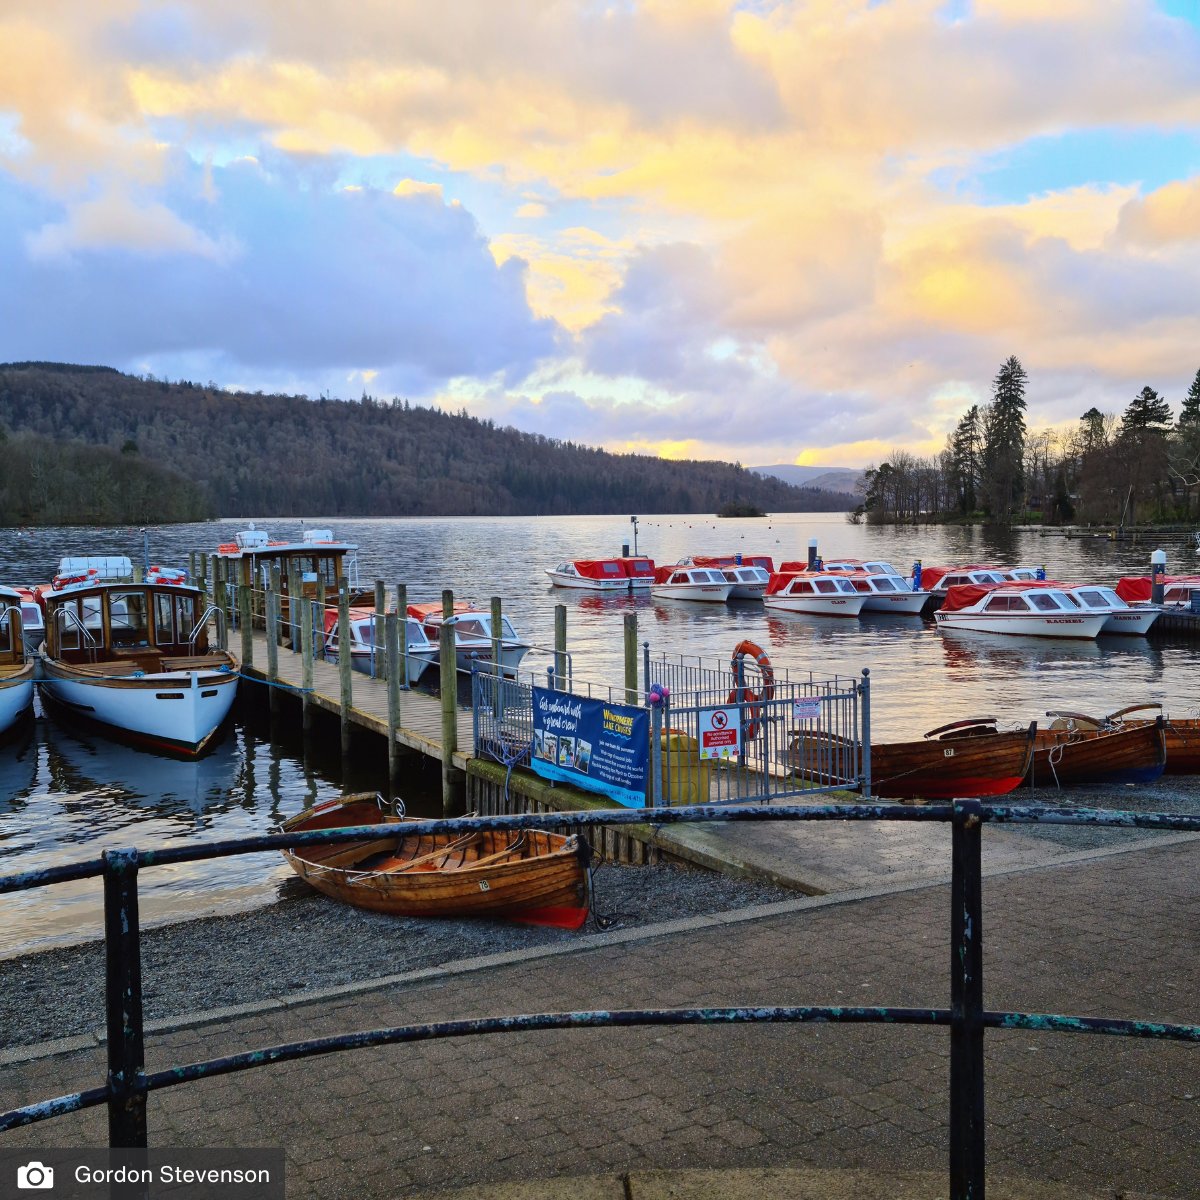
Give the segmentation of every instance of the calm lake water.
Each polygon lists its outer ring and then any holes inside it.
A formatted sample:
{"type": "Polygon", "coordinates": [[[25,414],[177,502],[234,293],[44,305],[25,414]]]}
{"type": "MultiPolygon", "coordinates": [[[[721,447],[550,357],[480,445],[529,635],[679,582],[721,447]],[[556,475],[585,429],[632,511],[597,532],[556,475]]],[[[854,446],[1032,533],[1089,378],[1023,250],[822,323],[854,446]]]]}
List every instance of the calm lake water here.
{"type": "MultiPolygon", "coordinates": [[[[1006,723],[1028,722],[1053,708],[1102,713],[1138,701],[1159,700],[1176,715],[1196,712],[1195,649],[1182,642],[1111,638],[1089,643],[943,634],[922,619],[870,616],[855,620],[765,614],[761,604],[700,605],[551,589],[543,571],[565,559],[618,554],[634,533],[628,517],[307,520],[359,545],[360,577],[408,585],[410,600],[439,599],[442,587],[483,605],[498,594],[518,630],[537,646],[552,647],[555,605],[565,604],[575,679],[620,685],[623,671],[622,616],[633,609],[653,653],[689,654],[723,662],[743,637],[759,643],[777,666],[826,676],[871,670],[873,739],[907,738],[964,715],[993,715],[1006,723]]],[[[295,728],[267,728],[252,685],[244,685],[235,721],[209,755],[197,763],[178,762],[82,733],[39,715],[32,728],[0,745],[0,874],[82,858],[116,845],[150,846],[262,832],[305,805],[350,789],[386,789],[386,755],[362,742],[344,769],[334,737],[304,747],[295,728]]],[[[637,550],[667,563],[691,553],[769,553],[778,561],[804,558],[813,537],[824,557],[886,558],[907,573],[915,559],[932,564],[975,562],[1045,565],[1050,578],[1112,582],[1122,574],[1145,573],[1156,542],[1141,545],[974,528],[874,528],[850,525],[837,514],[790,514],[748,521],[669,516],[639,518],[637,550]]],[[[149,871],[141,880],[144,921],[271,902],[294,887],[290,870],[273,854],[149,871]]],[[[86,882],[4,898],[0,957],[99,933],[99,884],[86,882]]],[[[52,529],[0,532],[0,583],[45,582],[65,554],[144,554],[141,530],[52,529]]],[[[189,550],[212,551],[248,523],[240,520],[148,529],[150,561],[185,566],[189,550]]],[[[1180,540],[1164,542],[1170,573],[1200,567],[1200,556],[1180,540]]],[[[427,777],[403,789],[411,811],[431,812],[435,789],[427,777]]],[[[259,519],[274,539],[298,535],[300,520],[259,519]]]]}

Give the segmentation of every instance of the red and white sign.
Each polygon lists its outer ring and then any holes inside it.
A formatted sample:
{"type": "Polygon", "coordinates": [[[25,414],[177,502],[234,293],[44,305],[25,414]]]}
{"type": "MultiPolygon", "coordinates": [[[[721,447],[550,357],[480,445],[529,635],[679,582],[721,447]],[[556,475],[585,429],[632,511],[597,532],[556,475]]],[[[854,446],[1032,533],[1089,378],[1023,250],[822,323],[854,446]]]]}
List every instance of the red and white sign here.
{"type": "Polygon", "coordinates": [[[706,708],[699,711],[700,759],[734,758],[738,756],[740,749],[740,735],[739,708],[706,708]]]}

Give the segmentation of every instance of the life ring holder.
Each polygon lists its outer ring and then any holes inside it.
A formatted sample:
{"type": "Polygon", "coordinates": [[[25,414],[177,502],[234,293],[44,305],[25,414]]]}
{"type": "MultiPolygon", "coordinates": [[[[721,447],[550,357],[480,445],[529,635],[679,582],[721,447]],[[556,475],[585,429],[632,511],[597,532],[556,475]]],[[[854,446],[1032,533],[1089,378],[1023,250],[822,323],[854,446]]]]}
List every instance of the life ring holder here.
{"type": "Polygon", "coordinates": [[[761,722],[763,702],[773,697],[775,688],[774,672],[769,657],[757,644],[744,639],[735,647],[731,659],[731,667],[736,680],[744,679],[743,664],[747,656],[753,658],[759,668],[762,679],[762,686],[760,691],[735,684],[728,697],[727,703],[749,705],[745,710],[746,722],[743,731],[744,740],[748,742],[756,737],[761,722]]]}

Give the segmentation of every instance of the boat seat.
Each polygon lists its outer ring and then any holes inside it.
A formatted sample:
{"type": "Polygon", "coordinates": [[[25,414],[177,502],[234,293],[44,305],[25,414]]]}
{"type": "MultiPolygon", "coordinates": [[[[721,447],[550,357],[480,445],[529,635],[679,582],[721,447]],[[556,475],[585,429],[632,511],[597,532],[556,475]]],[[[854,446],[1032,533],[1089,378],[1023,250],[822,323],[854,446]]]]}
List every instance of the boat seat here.
{"type": "Polygon", "coordinates": [[[162,671],[177,671],[211,669],[215,670],[230,664],[228,656],[223,653],[215,653],[206,655],[162,657],[162,671]]]}

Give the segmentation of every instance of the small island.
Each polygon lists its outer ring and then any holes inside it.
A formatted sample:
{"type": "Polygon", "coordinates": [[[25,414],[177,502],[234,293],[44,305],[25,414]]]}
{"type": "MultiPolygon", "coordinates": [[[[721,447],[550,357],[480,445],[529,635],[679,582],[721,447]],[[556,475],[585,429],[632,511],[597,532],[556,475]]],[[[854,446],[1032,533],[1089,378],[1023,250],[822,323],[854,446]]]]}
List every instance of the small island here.
{"type": "Polygon", "coordinates": [[[738,501],[730,501],[723,506],[720,511],[716,514],[718,518],[733,518],[764,517],[768,515],[765,511],[750,503],[738,501]]]}

